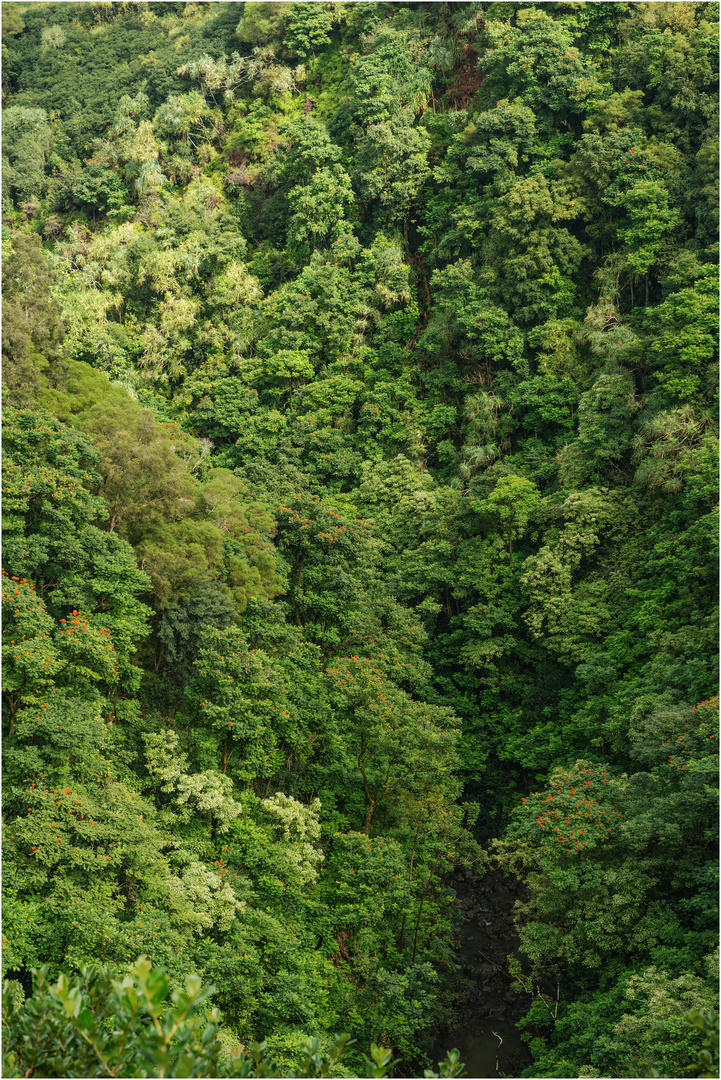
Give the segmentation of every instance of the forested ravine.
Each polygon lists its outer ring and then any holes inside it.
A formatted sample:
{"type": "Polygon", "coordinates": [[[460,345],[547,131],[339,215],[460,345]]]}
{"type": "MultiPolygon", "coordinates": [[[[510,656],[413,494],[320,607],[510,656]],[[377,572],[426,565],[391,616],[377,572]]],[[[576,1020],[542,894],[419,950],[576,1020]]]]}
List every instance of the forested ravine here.
{"type": "Polygon", "coordinates": [[[715,1075],[718,1061],[718,146],[719,3],[452,0],[395,2],[38,1],[2,4],[3,478],[3,1073],[7,1076],[433,1076],[622,1077],[715,1075]]]}

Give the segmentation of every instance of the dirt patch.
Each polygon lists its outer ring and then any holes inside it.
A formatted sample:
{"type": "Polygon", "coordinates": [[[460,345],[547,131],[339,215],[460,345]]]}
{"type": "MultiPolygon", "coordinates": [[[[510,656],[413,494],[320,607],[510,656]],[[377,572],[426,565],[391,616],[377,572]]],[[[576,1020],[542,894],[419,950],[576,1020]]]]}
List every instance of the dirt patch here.
{"type": "Polygon", "coordinates": [[[479,70],[479,56],[470,45],[464,45],[461,50],[462,56],[456,71],[455,77],[444,95],[449,104],[456,109],[466,108],[480,88],[486,75],[479,70]]]}

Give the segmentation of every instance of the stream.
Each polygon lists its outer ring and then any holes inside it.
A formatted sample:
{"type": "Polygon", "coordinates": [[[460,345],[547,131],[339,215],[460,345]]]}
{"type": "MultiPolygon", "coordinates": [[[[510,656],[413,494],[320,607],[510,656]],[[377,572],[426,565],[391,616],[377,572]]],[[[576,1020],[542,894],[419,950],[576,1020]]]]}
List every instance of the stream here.
{"type": "Polygon", "coordinates": [[[511,954],[518,956],[520,943],[513,922],[513,906],[521,895],[522,885],[516,878],[496,872],[477,874],[467,870],[458,870],[447,878],[447,884],[455,891],[464,919],[455,936],[456,955],[461,977],[467,981],[468,991],[458,1009],[454,1026],[439,1032],[433,1052],[434,1068],[451,1046],[460,1051],[468,1080],[502,1077],[516,1077],[532,1061],[529,1052],[514,1023],[528,1011],[530,999],[509,989],[512,980],[507,968],[507,957],[511,954]]]}

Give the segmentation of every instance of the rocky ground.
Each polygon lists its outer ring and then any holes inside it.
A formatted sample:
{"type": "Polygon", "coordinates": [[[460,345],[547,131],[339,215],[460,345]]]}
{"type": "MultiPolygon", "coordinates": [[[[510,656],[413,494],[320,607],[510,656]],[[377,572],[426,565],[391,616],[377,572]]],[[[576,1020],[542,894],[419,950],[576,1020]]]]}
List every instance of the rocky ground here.
{"type": "Polygon", "coordinates": [[[452,1029],[439,1033],[437,1047],[445,1054],[445,1048],[455,1046],[461,1051],[469,1078],[515,1077],[531,1060],[514,1024],[528,1009],[530,1000],[512,990],[507,957],[518,954],[519,944],[513,921],[513,907],[522,894],[523,885],[515,878],[495,871],[479,874],[466,870],[459,870],[447,878],[447,884],[455,893],[463,918],[455,939],[459,974],[467,983],[467,991],[458,1005],[456,1022],[452,1029]]]}

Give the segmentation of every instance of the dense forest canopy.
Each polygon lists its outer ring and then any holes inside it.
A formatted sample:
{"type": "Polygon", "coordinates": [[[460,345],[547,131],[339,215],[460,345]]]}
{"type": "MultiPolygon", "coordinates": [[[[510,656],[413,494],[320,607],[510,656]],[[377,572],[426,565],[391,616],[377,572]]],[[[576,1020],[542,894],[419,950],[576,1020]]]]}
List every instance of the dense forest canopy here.
{"type": "Polygon", "coordinates": [[[117,1059],[122,1075],[157,1075],[176,1046],[175,1075],[252,1075],[266,1066],[233,1053],[263,1039],[280,1075],[316,1068],[337,1076],[420,1075],[465,991],[452,950],[458,915],[447,873],[458,866],[517,874],[524,887],[516,911],[522,954],[513,964],[532,1058],[525,1076],[713,1075],[718,945],[717,742],[718,2],[109,3],[3,3],[3,614],[5,1075],[106,1075],[87,1043],[108,1038],[107,1014],[135,1034],[117,1059]],[[141,1024],[116,983],[143,954],[134,976],[153,1023],[141,1024]],[[172,990],[177,1004],[154,1050],[147,1042],[172,990]],[[338,1059],[337,1032],[356,1039],[338,1059]]]}

